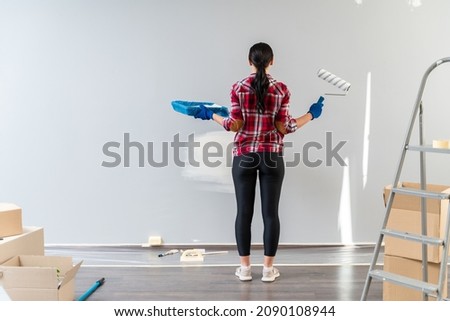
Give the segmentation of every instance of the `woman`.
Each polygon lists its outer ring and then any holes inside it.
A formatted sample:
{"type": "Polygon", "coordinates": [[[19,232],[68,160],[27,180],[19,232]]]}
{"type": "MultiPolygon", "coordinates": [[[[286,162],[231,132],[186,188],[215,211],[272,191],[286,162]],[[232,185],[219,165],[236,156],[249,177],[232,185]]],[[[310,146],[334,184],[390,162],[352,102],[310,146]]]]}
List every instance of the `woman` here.
{"type": "Polygon", "coordinates": [[[240,262],[235,274],[241,281],[252,281],[250,256],[251,240],[251,225],[254,209],[256,182],[259,176],[261,199],[261,205],[264,228],[263,238],[264,248],[264,256],[262,282],[272,282],[281,274],[273,265],[279,242],[280,226],[278,211],[278,207],[285,170],[283,156],[283,140],[285,135],[294,132],[299,128],[321,115],[323,98],[311,106],[308,112],[300,117],[294,118],[290,115],[289,108],[290,92],[285,84],[276,80],[269,74],[269,70],[273,63],[273,51],[267,43],[257,43],[250,48],[248,57],[251,71],[249,76],[233,85],[231,91],[231,105],[230,116],[226,118],[220,116],[203,106],[194,117],[206,120],[212,119],[227,130],[236,132],[234,140],[232,175],[235,188],[237,207],[237,214],[235,224],[235,233],[240,262]]]}

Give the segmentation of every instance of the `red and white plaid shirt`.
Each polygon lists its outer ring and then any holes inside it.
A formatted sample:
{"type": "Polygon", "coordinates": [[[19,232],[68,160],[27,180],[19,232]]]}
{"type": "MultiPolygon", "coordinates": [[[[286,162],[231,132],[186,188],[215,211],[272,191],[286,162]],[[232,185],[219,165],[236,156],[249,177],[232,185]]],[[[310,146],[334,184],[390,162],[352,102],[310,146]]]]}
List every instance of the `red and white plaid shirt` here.
{"type": "Polygon", "coordinates": [[[256,96],[251,84],[256,74],[251,74],[250,76],[234,84],[231,90],[231,108],[229,117],[224,120],[223,126],[228,132],[234,120],[243,120],[243,127],[235,134],[234,143],[233,155],[237,156],[253,152],[282,152],[284,135],[277,130],[275,126],[275,122],[282,122],[288,134],[296,131],[297,127],[296,120],[290,115],[289,108],[290,92],[285,84],[277,81],[268,75],[270,83],[265,99],[265,108],[262,114],[258,113],[256,105],[256,96]]]}

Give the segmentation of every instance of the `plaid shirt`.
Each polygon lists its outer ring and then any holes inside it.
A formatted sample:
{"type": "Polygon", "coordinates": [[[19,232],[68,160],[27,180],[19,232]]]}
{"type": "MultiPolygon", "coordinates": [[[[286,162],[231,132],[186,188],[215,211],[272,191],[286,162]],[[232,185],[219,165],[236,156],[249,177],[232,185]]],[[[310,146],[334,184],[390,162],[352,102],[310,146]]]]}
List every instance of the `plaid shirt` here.
{"type": "Polygon", "coordinates": [[[256,96],[252,87],[251,83],[256,74],[251,74],[250,76],[234,84],[231,90],[231,105],[230,116],[224,120],[223,126],[228,132],[234,120],[243,120],[243,127],[235,134],[234,143],[233,155],[237,156],[253,152],[282,152],[284,135],[277,130],[275,126],[275,122],[282,122],[288,134],[296,131],[297,127],[296,120],[289,114],[289,108],[290,92],[285,84],[277,81],[268,75],[270,83],[267,94],[265,98],[265,109],[263,113],[259,114],[256,107],[256,96]]]}

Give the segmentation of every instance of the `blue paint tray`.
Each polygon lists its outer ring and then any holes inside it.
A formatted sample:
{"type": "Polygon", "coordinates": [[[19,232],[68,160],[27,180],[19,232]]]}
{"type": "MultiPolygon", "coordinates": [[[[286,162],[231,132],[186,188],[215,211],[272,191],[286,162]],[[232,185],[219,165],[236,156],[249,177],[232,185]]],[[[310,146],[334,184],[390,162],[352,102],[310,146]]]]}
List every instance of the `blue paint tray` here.
{"type": "Polygon", "coordinates": [[[186,115],[193,116],[196,114],[200,107],[200,105],[203,105],[217,114],[223,117],[229,117],[229,112],[227,107],[221,106],[211,102],[194,102],[177,100],[171,102],[173,109],[178,112],[186,115]]]}

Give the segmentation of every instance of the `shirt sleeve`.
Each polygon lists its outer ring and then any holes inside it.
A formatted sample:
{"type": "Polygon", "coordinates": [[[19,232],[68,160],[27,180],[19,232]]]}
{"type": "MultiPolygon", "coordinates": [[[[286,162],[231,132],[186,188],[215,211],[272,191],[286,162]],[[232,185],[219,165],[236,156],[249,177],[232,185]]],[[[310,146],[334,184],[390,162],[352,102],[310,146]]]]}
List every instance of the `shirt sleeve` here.
{"type": "Polygon", "coordinates": [[[230,97],[231,95],[231,106],[230,113],[229,117],[225,118],[223,122],[223,127],[229,132],[233,124],[236,120],[243,120],[242,110],[240,104],[239,98],[236,92],[236,85],[234,85],[231,90],[230,97]]]}
{"type": "Polygon", "coordinates": [[[285,94],[282,100],[280,108],[275,118],[275,121],[280,122],[281,122],[286,130],[287,133],[292,133],[296,131],[297,129],[297,124],[296,119],[291,116],[289,108],[290,97],[290,93],[288,89],[286,87],[285,92],[285,94]]]}

